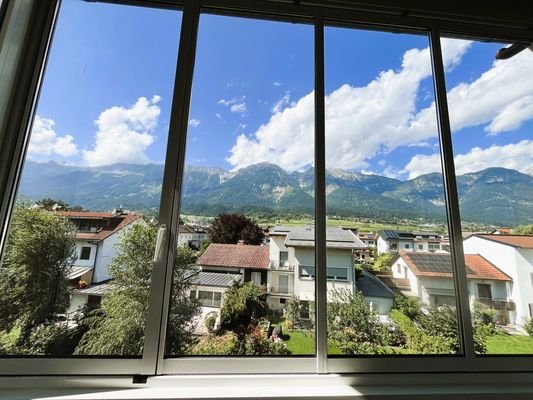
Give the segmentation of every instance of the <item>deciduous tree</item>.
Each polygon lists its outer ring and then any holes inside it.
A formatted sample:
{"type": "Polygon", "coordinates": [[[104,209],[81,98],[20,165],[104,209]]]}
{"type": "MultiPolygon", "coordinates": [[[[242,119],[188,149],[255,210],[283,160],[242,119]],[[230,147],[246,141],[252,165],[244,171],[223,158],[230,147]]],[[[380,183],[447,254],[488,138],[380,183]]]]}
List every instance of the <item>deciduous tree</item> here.
{"type": "Polygon", "coordinates": [[[261,244],[264,238],[264,234],[262,230],[255,221],[242,214],[234,213],[223,213],[214,218],[208,230],[209,237],[211,242],[214,243],[235,244],[242,240],[245,244],[256,245],[261,244]]]}

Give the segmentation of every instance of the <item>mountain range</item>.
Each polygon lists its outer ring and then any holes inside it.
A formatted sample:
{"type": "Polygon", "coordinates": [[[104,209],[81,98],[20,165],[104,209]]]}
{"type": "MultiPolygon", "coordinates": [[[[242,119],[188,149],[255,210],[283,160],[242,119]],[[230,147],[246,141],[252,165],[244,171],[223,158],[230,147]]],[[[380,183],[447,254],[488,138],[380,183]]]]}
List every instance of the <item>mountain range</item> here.
{"type": "MultiPolygon", "coordinates": [[[[187,166],[184,173],[182,207],[183,214],[212,215],[222,212],[238,211],[250,214],[281,215],[312,214],[314,209],[314,170],[310,168],[302,172],[288,172],[276,165],[267,163],[260,163],[235,171],[228,171],[214,167],[187,166]]],[[[79,205],[88,210],[107,211],[119,206],[132,210],[153,213],[159,205],[164,166],[156,164],[117,164],[93,168],[63,165],[55,162],[41,163],[26,161],[19,189],[19,195],[34,200],[49,197],[62,200],[72,205],[79,205]]],[[[443,222],[445,214],[442,174],[434,173],[419,176],[413,179],[404,181],[377,175],[369,175],[337,169],[328,169],[326,175],[327,213],[331,215],[386,220],[404,219],[443,222]]],[[[504,226],[512,226],[533,222],[533,177],[514,170],[501,168],[491,168],[481,171],[458,176],[457,180],[462,220],[504,226]]]]}

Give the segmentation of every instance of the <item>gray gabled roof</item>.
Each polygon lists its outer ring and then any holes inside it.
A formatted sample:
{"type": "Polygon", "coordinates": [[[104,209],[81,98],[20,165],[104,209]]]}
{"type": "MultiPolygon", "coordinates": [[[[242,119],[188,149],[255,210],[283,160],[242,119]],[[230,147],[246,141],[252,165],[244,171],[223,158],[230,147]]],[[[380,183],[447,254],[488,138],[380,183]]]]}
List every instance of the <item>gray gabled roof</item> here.
{"type": "MultiPolygon", "coordinates": [[[[292,247],[314,247],[315,233],[314,227],[288,227],[276,226],[273,230],[271,234],[286,234],[286,238],[285,245],[292,247]]],[[[326,230],[326,247],[331,248],[361,249],[367,247],[354,233],[349,230],[336,227],[328,227],[326,230]]]]}
{"type": "Polygon", "coordinates": [[[363,271],[363,275],[356,280],[356,286],[357,290],[361,291],[364,297],[394,298],[394,295],[391,289],[389,288],[382,282],[376,277],[367,271],[363,271]]]}
{"type": "Polygon", "coordinates": [[[190,281],[192,285],[204,286],[227,287],[232,287],[236,282],[240,282],[243,276],[239,274],[224,273],[214,272],[206,272],[202,271],[192,277],[190,281]]]}

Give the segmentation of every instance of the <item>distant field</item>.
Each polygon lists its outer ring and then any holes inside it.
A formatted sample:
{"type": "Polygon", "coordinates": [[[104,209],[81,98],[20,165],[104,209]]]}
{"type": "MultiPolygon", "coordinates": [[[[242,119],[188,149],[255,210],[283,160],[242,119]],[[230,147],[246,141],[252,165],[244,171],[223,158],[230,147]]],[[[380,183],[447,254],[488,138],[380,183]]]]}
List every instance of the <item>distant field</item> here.
{"type": "MultiPolygon", "coordinates": [[[[353,219],[331,219],[327,218],[327,226],[350,228],[357,228],[362,232],[376,232],[380,230],[406,230],[410,231],[421,230],[429,230],[439,232],[443,232],[447,229],[443,226],[433,227],[421,227],[408,222],[403,224],[399,223],[364,222],[353,219]]],[[[268,219],[263,219],[251,216],[256,220],[260,226],[265,227],[278,225],[289,226],[298,226],[313,225],[315,224],[315,220],[311,218],[305,218],[283,219],[276,218],[268,219]]],[[[182,219],[186,222],[193,223],[208,223],[214,218],[212,217],[189,215],[181,215],[182,219]]]]}
{"type": "MultiPolygon", "coordinates": [[[[405,224],[391,224],[381,223],[359,222],[355,220],[339,219],[327,219],[327,225],[331,226],[349,228],[357,228],[363,232],[376,232],[379,230],[389,229],[398,230],[416,230],[420,228],[415,225],[405,224]]],[[[293,226],[314,225],[315,221],[312,219],[279,219],[272,221],[260,221],[260,225],[276,225],[293,226]]]]}

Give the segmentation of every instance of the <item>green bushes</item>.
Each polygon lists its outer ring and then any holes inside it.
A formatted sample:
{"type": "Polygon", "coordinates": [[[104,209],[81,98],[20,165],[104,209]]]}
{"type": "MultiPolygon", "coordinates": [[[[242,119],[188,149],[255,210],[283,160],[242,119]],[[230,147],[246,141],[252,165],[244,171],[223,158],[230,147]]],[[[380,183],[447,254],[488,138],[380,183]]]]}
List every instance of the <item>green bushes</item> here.
{"type": "Polygon", "coordinates": [[[411,319],[416,319],[420,315],[421,311],[422,304],[419,298],[415,296],[409,296],[397,295],[394,301],[396,309],[407,316],[411,319]]]}
{"type": "Polygon", "coordinates": [[[524,324],[524,328],[528,335],[533,337],[533,319],[530,318],[529,320],[528,318],[524,324]]]}
{"type": "Polygon", "coordinates": [[[391,310],[390,316],[397,325],[400,330],[405,334],[406,340],[406,348],[411,352],[415,354],[445,354],[452,353],[451,349],[453,346],[447,339],[436,336],[429,335],[417,327],[413,321],[407,316],[398,310],[391,310]]]}
{"type": "Polygon", "coordinates": [[[388,344],[388,330],[386,325],[380,323],[378,315],[369,308],[363,296],[360,292],[353,293],[345,289],[335,289],[329,292],[328,313],[328,326],[329,338],[334,345],[341,349],[344,354],[371,354],[384,352],[383,346],[388,344]]]}

